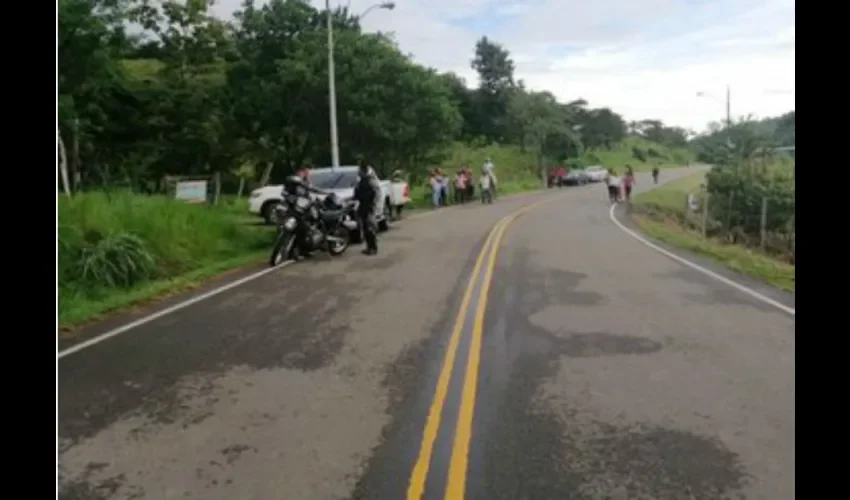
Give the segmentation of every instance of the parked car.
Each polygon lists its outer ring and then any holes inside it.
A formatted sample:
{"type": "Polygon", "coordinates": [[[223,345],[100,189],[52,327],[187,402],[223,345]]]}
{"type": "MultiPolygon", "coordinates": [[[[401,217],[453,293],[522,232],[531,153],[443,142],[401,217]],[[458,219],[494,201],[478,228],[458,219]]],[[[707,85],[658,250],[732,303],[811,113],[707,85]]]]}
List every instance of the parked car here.
{"type": "Polygon", "coordinates": [[[578,186],[587,184],[589,182],[589,178],[584,170],[576,169],[571,170],[565,175],[560,178],[561,185],[570,186],[578,186]]]}
{"type": "Polygon", "coordinates": [[[584,170],[584,172],[590,182],[603,182],[606,176],[607,170],[603,166],[597,165],[589,166],[584,170]]]}
{"type": "MultiPolygon", "coordinates": [[[[309,181],[311,185],[325,191],[333,192],[343,201],[353,198],[353,189],[358,179],[358,166],[341,166],[336,168],[330,167],[312,169],[309,173],[309,181]]],[[[401,211],[401,207],[410,202],[408,184],[403,181],[391,182],[387,180],[379,180],[382,191],[380,210],[381,214],[378,219],[378,226],[381,231],[388,229],[389,224],[401,211]]],[[[251,194],[249,205],[249,212],[263,217],[267,223],[274,223],[275,212],[273,207],[281,202],[281,195],[282,185],[270,185],[254,190],[251,194]]],[[[320,199],[323,195],[313,195],[320,199]]]]}

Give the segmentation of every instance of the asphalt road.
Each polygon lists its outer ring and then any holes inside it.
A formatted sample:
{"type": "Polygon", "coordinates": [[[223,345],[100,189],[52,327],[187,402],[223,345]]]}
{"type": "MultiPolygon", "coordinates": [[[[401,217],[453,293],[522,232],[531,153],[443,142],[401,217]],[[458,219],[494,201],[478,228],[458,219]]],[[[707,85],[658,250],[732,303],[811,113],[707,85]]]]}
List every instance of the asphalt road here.
{"type": "MultiPolygon", "coordinates": [[[[379,257],[366,257],[354,252],[330,261],[324,256],[277,271],[59,360],[60,499],[371,499],[451,498],[523,500],[574,499],[794,499],[794,318],[647,248],[610,222],[600,185],[499,199],[494,205],[462,207],[408,220],[382,238],[379,257]],[[502,217],[541,201],[506,225],[502,217]]],[[[691,171],[664,171],[664,181],[691,171]]]]}

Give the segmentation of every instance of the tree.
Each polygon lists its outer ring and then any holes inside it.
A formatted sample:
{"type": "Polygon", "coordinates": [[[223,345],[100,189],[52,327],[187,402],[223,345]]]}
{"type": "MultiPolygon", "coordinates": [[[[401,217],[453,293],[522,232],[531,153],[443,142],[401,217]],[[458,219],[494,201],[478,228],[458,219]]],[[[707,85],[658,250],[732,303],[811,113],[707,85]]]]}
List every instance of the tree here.
{"type": "Polygon", "coordinates": [[[493,140],[503,139],[509,135],[507,117],[509,103],[514,86],[514,74],[515,66],[508,51],[498,44],[491,41],[485,36],[478,40],[475,47],[475,55],[470,66],[477,71],[479,76],[479,83],[476,102],[479,117],[488,117],[478,123],[479,133],[493,140]]]}
{"type": "Polygon", "coordinates": [[[640,136],[647,140],[671,147],[687,147],[688,141],[688,131],[680,127],[668,127],[664,125],[662,121],[647,119],[639,122],[635,122],[633,127],[635,135],[640,136]]]}
{"type": "Polygon", "coordinates": [[[537,166],[544,185],[548,182],[543,160],[546,155],[553,156],[554,151],[547,148],[559,145],[557,138],[566,138],[570,141],[578,142],[576,135],[566,122],[563,112],[554,96],[547,92],[531,92],[517,91],[512,96],[510,103],[510,110],[515,122],[523,134],[522,143],[534,151],[537,158],[537,166]]]}
{"type": "Polygon", "coordinates": [[[578,117],[583,143],[588,147],[609,147],[626,137],[627,133],[627,126],[622,117],[607,108],[593,109],[589,110],[581,108],[578,117]]]}
{"type": "MultiPolygon", "coordinates": [[[[117,57],[128,44],[121,21],[126,17],[126,3],[116,0],[59,0],[57,5],[58,29],[58,102],[59,138],[71,138],[61,142],[74,144],[68,162],[69,189],[73,190],[83,168],[80,158],[96,152],[91,143],[93,136],[104,132],[108,129],[111,117],[105,107],[113,100],[121,84],[123,73],[117,57]]],[[[106,150],[100,154],[109,155],[106,150]]]]}
{"type": "MultiPolygon", "coordinates": [[[[390,34],[363,34],[358,18],[342,7],[329,12],[315,9],[308,0],[270,0],[261,4],[246,0],[232,21],[218,18],[211,11],[212,0],[59,0],[59,143],[67,147],[67,160],[59,161],[56,168],[67,167],[69,189],[104,188],[120,184],[144,192],[162,191],[165,176],[218,174],[233,187],[279,179],[303,163],[326,164],[329,160],[327,44],[326,20],[329,15],[334,25],[339,142],[341,157],[347,163],[366,157],[383,173],[402,168],[418,177],[429,162],[440,161],[449,144],[459,140],[478,143],[509,143],[534,152],[539,168],[546,161],[579,157],[585,149],[609,148],[631,131],[620,116],[607,108],[593,109],[582,99],[560,103],[551,93],[531,91],[514,77],[515,65],[507,49],[485,36],[476,42],[471,64],[480,77],[473,90],[460,77],[420,66],[400,51],[390,34]],[[138,26],[130,36],[125,26],[138,26]]],[[[682,130],[659,125],[642,133],[645,138],[669,145],[684,144],[682,130]]],[[[794,114],[770,125],[775,140],[793,140],[794,114]]]]}

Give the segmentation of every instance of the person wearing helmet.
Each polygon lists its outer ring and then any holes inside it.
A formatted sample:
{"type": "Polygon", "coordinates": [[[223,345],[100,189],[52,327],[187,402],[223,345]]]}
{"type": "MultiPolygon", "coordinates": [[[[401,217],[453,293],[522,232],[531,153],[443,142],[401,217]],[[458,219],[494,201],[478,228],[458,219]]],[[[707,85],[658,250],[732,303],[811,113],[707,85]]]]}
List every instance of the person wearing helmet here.
{"type": "Polygon", "coordinates": [[[358,203],[357,213],[366,247],[363,253],[367,255],[377,255],[377,216],[380,208],[381,187],[373,168],[366,161],[361,161],[358,172],[359,178],[354,190],[354,198],[358,203]]]}

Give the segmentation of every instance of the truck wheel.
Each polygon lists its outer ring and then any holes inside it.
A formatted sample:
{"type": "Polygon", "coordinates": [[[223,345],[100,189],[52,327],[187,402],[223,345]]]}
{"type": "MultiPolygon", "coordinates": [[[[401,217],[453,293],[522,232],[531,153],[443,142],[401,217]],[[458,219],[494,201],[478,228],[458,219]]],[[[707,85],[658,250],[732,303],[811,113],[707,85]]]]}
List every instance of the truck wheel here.
{"type": "Polygon", "coordinates": [[[383,209],[383,218],[378,223],[378,230],[382,232],[389,230],[389,225],[392,218],[392,207],[389,199],[386,199],[383,209]]]}
{"type": "Polygon", "coordinates": [[[261,214],[266,224],[272,225],[276,223],[275,207],[281,202],[275,200],[272,200],[265,202],[261,209],[261,214]]]}

